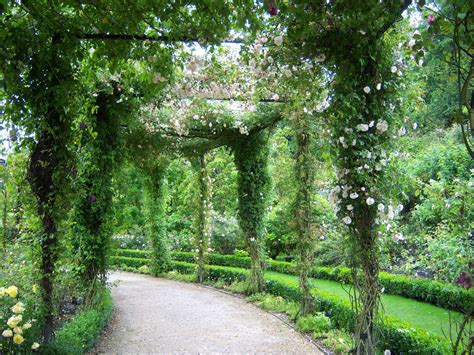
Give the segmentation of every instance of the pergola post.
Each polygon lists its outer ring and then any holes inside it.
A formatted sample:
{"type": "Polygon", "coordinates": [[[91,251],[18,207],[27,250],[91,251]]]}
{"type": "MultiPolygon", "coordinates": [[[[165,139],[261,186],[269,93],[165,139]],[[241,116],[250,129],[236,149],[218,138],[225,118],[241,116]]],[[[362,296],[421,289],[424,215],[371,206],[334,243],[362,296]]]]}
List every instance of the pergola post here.
{"type": "Polygon", "coordinates": [[[35,102],[32,106],[32,110],[41,117],[36,133],[36,141],[31,150],[27,176],[28,181],[37,200],[37,211],[42,224],[40,231],[41,262],[40,260],[42,297],[44,312],[43,341],[47,344],[51,339],[54,321],[53,302],[53,276],[58,255],[58,239],[57,226],[64,211],[59,212],[58,203],[64,196],[69,159],[67,145],[71,134],[70,123],[65,108],[65,104],[61,85],[65,82],[72,80],[72,73],[69,66],[64,65],[64,59],[61,52],[62,38],[56,34],[49,42],[49,63],[47,67],[35,68],[35,72],[47,72],[50,79],[43,95],[44,102],[35,102]]]}
{"type": "Polygon", "coordinates": [[[295,213],[296,229],[298,237],[297,244],[297,261],[299,277],[299,284],[302,291],[301,308],[302,316],[311,313],[313,306],[313,300],[310,292],[311,286],[309,280],[310,275],[313,265],[315,241],[314,234],[316,232],[312,230],[312,214],[311,197],[313,193],[314,175],[314,159],[312,155],[311,148],[312,134],[309,119],[305,114],[300,114],[293,118],[293,121],[296,137],[297,146],[296,151],[295,176],[297,184],[297,192],[295,202],[295,213]]]}
{"type": "Polygon", "coordinates": [[[264,261],[264,255],[263,242],[265,230],[264,224],[267,207],[268,194],[270,186],[270,178],[268,170],[268,158],[269,152],[268,141],[269,135],[268,131],[258,131],[247,136],[245,135],[241,136],[233,145],[235,163],[239,173],[238,178],[238,194],[239,202],[238,206],[239,222],[245,236],[251,260],[251,266],[247,289],[247,293],[257,293],[263,291],[265,285],[262,266],[264,261]]]}
{"type": "MultiPolygon", "coordinates": [[[[76,221],[74,228],[80,262],[83,267],[83,277],[86,285],[94,285],[98,280],[105,281],[105,275],[107,268],[107,258],[110,235],[110,230],[107,222],[112,204],[112,191],[111,187],[112,173],[120,158],[119,121],[120,116],[115,112],[116,100],[119,92],[112,94],[99,93],[96,99],[97,113],[91,118],[90,127],[84,122],[81,123],[82,137],[80,157],[83,161],[79,166],[80,170],[78,174],[84,185],[75,206],[74,216],[76,221]]],[[[91,298],[95,287],[90,287],[91,292],[87,298],[91,298]]]]}
{"type": "Polygon", "coordinates": [[[165,178],[166,166],[163,164],[157,164],[152,168],[147,170],[148,174],[145,180],[146,191],[145,192],[145,215],[146,231],[151,241],[152,249],[152,263],[151,272],[155,275],[168,271],[171,264],[170,254],[166,238],[165,217],[165,205],[166,199],[165,178]]]}
{"type": "Polygon", "coordinates": [[[208,175],[205,153],[202,153],[199,157],[196,164],[198,184],[199,184],[197,204],[196,205],[198,209],[196,215],[194,223],[195,234],[194,238],[196,247],[195,252],[195,257],[197,268],[198,281],[202,283],[206,276],[206,271],[205,267],[208,262],[208,258],[211,239],[211,233],[212,191],[211,177],[208,175]]]}

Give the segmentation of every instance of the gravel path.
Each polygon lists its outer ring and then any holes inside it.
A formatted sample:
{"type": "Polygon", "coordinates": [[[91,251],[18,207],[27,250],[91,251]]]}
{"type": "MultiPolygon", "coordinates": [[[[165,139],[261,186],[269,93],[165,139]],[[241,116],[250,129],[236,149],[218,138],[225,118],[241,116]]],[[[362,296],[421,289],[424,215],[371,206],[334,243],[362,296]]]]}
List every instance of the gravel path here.
{"type": "Polygon", "coordinates": [[[196,285],[130,273],[119,272],[111,274],[110,281],[119,281],[119,285],[112,290],[114,302],[114,315],[93,353],[154,353],[195,354],[199,353],[268,354],[321,354],[314,345],[275,317],[240,298],[196,285]]]}

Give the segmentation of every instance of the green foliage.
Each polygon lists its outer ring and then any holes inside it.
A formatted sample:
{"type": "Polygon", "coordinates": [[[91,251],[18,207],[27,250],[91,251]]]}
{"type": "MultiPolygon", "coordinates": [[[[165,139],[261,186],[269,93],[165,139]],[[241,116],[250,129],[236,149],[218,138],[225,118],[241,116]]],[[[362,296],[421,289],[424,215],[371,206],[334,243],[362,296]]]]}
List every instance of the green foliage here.
{"type": "Polygon", "coordinates": [[[287,301],[283,297],[279,296],[274,296],[270,294],[262,294],[257,293],[257,294],[252,295],[247,298],[249,302],[256,303],[260,307],[266,310],[281,313],[285,313],[289,309],[289,305],[287,301]]]}
{"type": "Polygon", "coordinates": [[[212,217],[212,242],[211,240],[212,249],[221,254],[232,254],[238,247],[242,246],[242,241],[241,232],[236,218],[228,215],[221,215],[214,213],[212,217]]]}
{"type": "Polygon", "coordinates": [[[244,281],[233,281],[226,289],[233,293],[244,294],[246,290],[247,285],[246,284],[244,281]]]}
{"type": "Polygon", "coordinates": [[[168,279],[177,281],[190,282],[197,282],[197,275],[193,274],[182,274],[175,271],[170,271],[166,273],[161,275],[159,275],[168,279]]]}
{"type": "Polygon", "coordinates": [[[128,257],[137,258],[141,258],[146,259],[151,257],[152,255],[152,251],[150,250],[140,250],[120,249],[112,249],[111,251],[111,255],[113,256],[128,257]]]}
{"type": "Polygon", "coordinates": [[[344,354],[349,353],[352,348],[353,350],[353,338],[346,332],[337,329],[333,329],[323,334],[314,334],[315,338],[320,341],[323,346],[327,347],[332,350],[337,354],[344,354]]]}
{"type": "Polygon", "coordinates": [[[239,217],[239,223],[245,236],[251,260],[251,276],[249,280],[249,293],[260,292],[263,290],[263,276],[261,268],[261,263],[263,260],[263,245],[265,213],[267,206],[270,183],[270,178],[268,170],[268,132],[258,132],[247,137],[243,135],[237,143],[233,144],[233,148],[236,166],[239,173],[238,178],[238,189],[239,203],[238,207],[239,217]]]}
{"type": "Polygon", "coordinates": [[[441,354],[450,354],[452,351],[449,342],[441,338],[432,335],[432,334],[422,330],[413,328],[409,324],[389,317],[385,317],[383,326],[379,325],[378,327],[381,334],[379,347],[382,349],[396,349],[397,352],[406,353],[418,353],[441,354]]]}
{"type": "Polygon", "coordinates": [[[168,270],[170,266],[170,261],[169,250],[166,236],[165,219],[165,205],[166,199],[165,176],[166,162],[158,161],[159,162],[149,163],[144,169],[148,175],[145,179],[146,192],[144,202],[145,226],[147,236],[151,242],[152,250],[151,270],[156,275],[164,272],[168,270]]]}
{"type": "Polygon", "coordinates": [[[212,188],[211,179],[208,173],[206,158],[205,154],[201,154],[194,162],[197,182],[199,187],[195,197],[194,205],[196,210],[195,217],[193,225],[195,253],[194,255],[196,264],[198,265],[198,276],[199,282],[203,282],[205,277],[205,265],[208,264],[208,256],[210,251],[211,233],[211,223],[212,203],[211,199],[212,195],[212,188]]]}
{"type": "MultiPolygon", "coordinates": [[[[415,34],[401,18],[411,1],[331,1],[316,4],[308,1],[260,2],[245,0],[169,2],[142,1],[132,6],[126,2],[3,2],[0,6],[0,114],[8,121],[4,130],[17,153],[8,153],[8,166],[0,166],[3,246],[1,277],[40,278],[45,312],[43,319],[45,340],[51,336],[55,303],[65,295],[81,293],[105,275],[110,237],[115,234],[114,246],[133,248],[153,248],[152,254],[120,251],[110,259],[113,265],[149,273],[159,274],[170,267],[167,241],[173,250],[193,251],[192,232],[194,176],[180,153],[193,154],[224,145],[233,149],[235,163],[224,148],[210,155],[209,174],[215,180],[213,248],[225,254],[244,247],[233,217],[237,212],[250,258],[210,256],[209,278],[223,284],[246,276],[251,293],[264,288],[263,269],[296,274],[295,265],[263,259],[266,251],[273,259],[282,254],[293,255],[297,246],[302,288],[307,296],[309,275],[349,283],[351,272],[345,268],[310,268],[315,236],[328,237],[317,249],[320,265],[350,265],[364,276],[355,283],[364,314],[355,330],[357,339],[364,327],[370,332],[380,289],[456,309],[464,309],[473,300],[468,291],[446,284],[379,273],[379,254],[386,269],[427,274],[441,280],[454,281],[461,271],[472,273],[472,159],[465,153],[459,136],[439,143],[435,133],[420,137],[414,131],[398,144],[403,152],[390,152],[392,134],[405,132],[405,126],[417,119],[424,132],[471,119],[470,95],[473,60],[467,53],[473,46],[471,0],[416,2],[422,16],[431,15],[415,34]],[[247,104],[271,95],[284,98],[279,105],[259,105],[254,113],[235,114],[210,100],[190,98],[192,108],[175,121],[183,113],[168,102],[180,95],[179,80],[205,85],[217,75],[219,83],[246,87],[237,78],[241,63],[220,61],[227,48],[217,46],[220,41],[236,34],[241,37],[246,81],[256,73],[258,78],[249,95],[242,93],[247,104]],[[199,46],[183,45],[192,34],[211,54],[205,56],[213,65],[200,74],[186,68],[199,46]],[[391,204],[404,203],[405,210],[393,221],[386,221],[377,204],[391,204]],[[337,200],[326,202],[327,184],[337,169],[337,200]],[[329,164],[313,177],[311,158],[320,153],[329,164]],[[388,191],[399,179],[388,168],[399,164],[403,176],[409,176],[393,194],[388,191]],[[281,117],[304,113],[315,119],[295,121],[294,132],[281,117]],[[167,172],[153,165],[165,154],[175,158],[167,172]],[[135,164],[112,176],[124,153],[135,164]],[[9,242],[32,244],[31,253],[18,253],[9,242]],[[275,139],[269,141],[267,129],[281,120],[275,139]],[[321,141],[313,147],[303,141],[311,131],[321,141]],[[7,266],[10,259],[26,260],[28,267],[16,268],[19,262],[7,266]],[[422,56],[426,59],[423,67],[411,68],[422,56]],[[86,287],[73,287],[82,274],[86,287]],[[318,194],[309,192],[314,183],[322,189],[318,194]],[[274,5],[277,16],[263,13],[274,5]],[[316,223],[308,217],[314,213],[322,215],[316,223]],[[251,268],[240,273],[229,266],[251,268]],[[269,169],[276,183],[270,187],[269,169]],[[341,252],[350,247],[349,260],[341,252]],[[329,210],[336,206],[337,220],[329,210]],[[338,228],[340,218],[348,228],[338,228]],[[331,146],[332,158],[324,146],[331,146]],[[180,128],[168,130],[171,123],[180,128]]],[[[400,336],[390,329],[387,338],[407,343],[391,345],[406,352],[433,346],[422,334],[400,336]]],[[[344,305],[318,294],[320,307],[335,307],[335,320],[353,329],[344,305]]],[[[298,300],[300,292],[285,283],[267,283],[273,291],[298,300]]],[[[194,269],[187,254],[176,254],[175,268],[188,272],[194,269]]],[[[207,223],[199,223],[197,237],[208,243],[207,223]]],[[[199,264],[202,272],[208,245],[200,244],[199,264]]],[[[201,222],[207,209],[199,208],[201,222]]]]}
{"type": "Polygon", "coordinates": [[[113,307],[111,294],[108,289],[104,289],[97,293],[97,298],[91,308],[83,310],[76,315],[74,319],[64,325],[56,331],[54,340],[42,349],[41,353],[48,354],[83,354],[89,351],[98,339],[101,334],[104,327],[112,314],[113,307]]]}
{"type": "Polygon", "coordinates": [[[115,247],[133,249],[140,246],[141,241],[136,241],[136,246],[131,246],[135,241],[131,238],[119,238],[126,235],[135,236],[138,240],[143,234],[143,227],[145,223],[144,210],[144,199],[143,193],[145,181],[142,171],[132,165],[124,163],[121,168],[116,170],[112,182],[112,186],[114,194],[112,206],[113,230],[114,236],[112,242],[115,247]],[[120,246],[123,242],[128,245],[120,246]]]}
{"type": "Polygon", "coordinates": [[[115,256],[111,256],[109,262],[111,267],[120,267],[123,265],[130,267],[138,268],[145,265],[149,265],[151,260],[147,259],[129,257],[115,256]]]}
{"type": "Polygon", "coordinates": [[[87,282],[92,282],[97,277],[104,277],[107,265],[107,251],[110,240],[109,214],[111,210],[113,192],[111,188],[112,174],[114,169],[120,161],[120,124],[124,109],[123,105],[115,103],[121,96],[115,87],[113,95],[101,92],[96,97],[94,112],[88,123],[81,122],[82,125],[89,125],[86,129],[77,128],[81,131],[80,135],[79,152],[77,153],[79,170],[76,179],[76,184],[80,187],[77,199],[73,208],[73,224],[74,242],[77,249],[81,267],[81,272],[87,282]]]}
{"type": "Polygon", "coordinates": [[[329,331],[331,327],[331,323],[330,318],[323,313],[317,313],[312,315],[299,317],[296,323],[297,329],[303,332],[308,333],[318,333],[325,332],[329,331]]]}

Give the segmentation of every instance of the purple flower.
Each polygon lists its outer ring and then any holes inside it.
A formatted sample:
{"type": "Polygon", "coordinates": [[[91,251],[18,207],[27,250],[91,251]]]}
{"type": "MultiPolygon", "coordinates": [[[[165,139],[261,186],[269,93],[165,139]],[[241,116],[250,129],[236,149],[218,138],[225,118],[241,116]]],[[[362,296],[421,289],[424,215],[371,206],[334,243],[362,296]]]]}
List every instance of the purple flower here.
{"type": "Polygon", "coordinates": [[[430,25],[430,26],[434,23],[435,19],[436,18],[432,15],[429,15],[427,19],[428,25],[430,25]]]}
{"type": "Polygon", "coordinates": [[[456,279],[456,283],[461,286],[467,289],[471,288],[472,286],[471,279],[469,275],[465,272],[462,272],[458,278],[456,279]]]}
{"type": "Polygon", "coordinates": [[[85,130],[89,127],[88,126],[85,122],[80,122],[80,125],[79,126],[81,130],[85,130]]]}
{"type": "Polygon", "coordinates": [[[10,135],[10,139],[12,142],[16,142],[17,138],[17,136],[15,135],[10,135]]]}
{"type": "Polygon", "coordinates": [[[278,8],[275,2],[273,1],[269,1],[268,4],[268,13],[272,16],[276,16],[278,13],[278,8]]]}
{"type": "Polygon", "coordinates": [[[87,197],[88,201],[92,202],[96,202],[97,199],[95,195],[90,195],[87,197]]]}

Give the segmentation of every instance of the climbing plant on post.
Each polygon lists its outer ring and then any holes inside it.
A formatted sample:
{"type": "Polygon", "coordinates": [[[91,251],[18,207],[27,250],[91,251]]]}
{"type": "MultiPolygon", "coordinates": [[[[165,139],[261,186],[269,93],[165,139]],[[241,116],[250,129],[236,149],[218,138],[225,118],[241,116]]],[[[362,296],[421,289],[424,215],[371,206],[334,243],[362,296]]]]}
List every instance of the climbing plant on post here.
{"type": "MultiPolygon", "coordinates": [[[[120,159],[120,110],[123,106],[115,102],[121,97],[116,85],[113,93],[99,92],[94,103],[93,114],[88,122],[80,121],[79,126],[81,133],[81,146],[78,153],[78,179],[82,187],[74,209],[74,230],[78,256],[80,260],[81,272],[86,285],[94,285],[99,278],[105,283],[105,273],[107,269],[107,259],[110,231],[107,221],[111,210],[112,200],[111,182],[113,171],[120,159]]],[[[87,296],[90,300],[93,291],[87,296]]],[[[90,287],[91,292],[95,287],[90,287]]]]}
{"type": "Polygon", "coordinates": [[[270,186],[270,178],[268,170],[268,162],[269,148],[268,144],[269,132],[269,130],[252,133],[249,135],[241,135],[232,145],[235,163],[238,171],[238,202],[239,223],[245,236],[251,260],[251,266],[247,289],[247,293],[255,293],[264,291],[264,282],[262,266],[264,259],[263,241],[264,237],[264,223],[267,207],[268,194],[270,186]]]}
{"type": "Polygon", "coordinates": [[[153,162],[153,166],[147,167],[145,171],[147,175],[145,179],[145,185],[146,189],[144,197],[146,231],[152,246],[152,257],[151,272],[155,275],[168,271],[171,264],[171,259],[166,237],[165,213],[166,197],[165,175],[167,162],[162,159],[158,159],[158,162],[153,162]]]}
{"type": "Polygon", "coordinates": [[[68,45],[61,36],[56,35],[48,41],[47,48],[43,54],[49,57],[42,64],[40,60],[33,66],[30,76],[43,83],[45,77],[49,78],[48,82],[38,88],[35,94],[40,101],[32,101],[31,110],[35,112],[40,118],[39,126],[36,132],[36,141],[31,150],[30,159],[27,176],[31,188],[37,199],[37,207],[38,215],[42,222],[40,234],[41,259],[40,266],[42,276],[41,280],[42,298],[45,315],[43,330],[43,337],[45,342],[50,342],[53,330],[53,284],[55,265],[58,255],[58,235],[57,226],[61,218],[58,214],[59,204],[65,193],[67,184],[66,176],[69,169],[69,153],[67,146],[71,135],[70,122],[67,116],[66,104],[64,100],[68,98],[67,90],[72,81],[71,68],[65,60],[63,50],[68,45]]]}
{"type": "Polygon", "coordinates": [[[361,354],[375,354],[376,338],[375,319],[378,313],[380,291],[377,237],[378,212],[385,208],[382,199],[387,181],[383,178],[388,158],[386,145],[389,137],[388,128],[395,119],[397,103],[394,99],[398,88],[395,78],[399,70],[392,60],[390,37],[386,34],[400,18],[403,11],[411,4],[411,0],[387,2],[370,0],[362,2],[341,2],[309,3],[301,0],[282,4],[280,21],[286,24],[287,36],[285,40],[291,50],[286,52],[290,61],[301,62],[302,58],[322,66],[329,70],[331,92],[329,113],[332,114],[330,124],[333,140],[335,164],[337,168],[338,183],[332,194],[337,204],[338,214],[347,227],[354,253],[353,268],[355,291],[354,308],[357,315],[355,325],[356,353],[361,354]]]}
{"type": "Polygon", "coordinates": [[[394,79],[396,69],[392,67],[390,50],[382,38],[373,38],[363,47],[357,47],[353,49],[360,61],[339,59],[336,78],[334,103],[332,109],[334,120],[333,129],[337,154],[338,180],[334,193],[338,200],[339,213],[349,232],[353,254],[353,280],[356,291],[354,295],[354,304],[357,315],[355,326],[357,353],[364,354],[371,354],[375,353],[376,339],[375,321],[378,311],[381,288],[378,277],[379,269],[378,227],[377,214],[384,211],[383,196],[385,183],[384,178],[388,157],[386,147],[390,133],[389,129],[396,115],[389,107],[397,107],[392,94],[396,87],[394,79]]]}
{"type": "Polygon", "coordinates": [[[298,237],[297,244],[297,261],[299,276],[299,284],[302,291],[301,310],[302,316],[311,313],[313,304],[310,288],[309,277],[313,266],[315,242],[315,234],[312,227],[313,223],[311,200],[314,182],[314,158],[311,151],[312,131],[308,115],[304,114],[296,114],[293,118],[293,123],[296,136],[296,141],[297,145],[296,150],[295,176],[298,187],[294,207],[295,211],[296,229],[298,237]]]}
{"type": "Polygon", "coordinates": [[[204,280],[206,275],[206,271],[205,267],[208,262],[210,249],[211,233],[212,192],[211,176],[208,173],[205,155],[203,152],[194,163],[195,168],[197,171],[197,176],[199,187],[196,202],[197,209],[194,224],[194,229],[195,233],[194,238],[196,248],[195,249],[195,257],[197,268],[198,279],[201,284],[204,280]]]}

